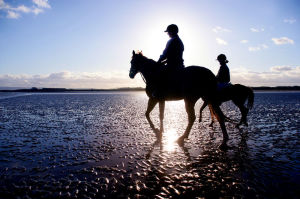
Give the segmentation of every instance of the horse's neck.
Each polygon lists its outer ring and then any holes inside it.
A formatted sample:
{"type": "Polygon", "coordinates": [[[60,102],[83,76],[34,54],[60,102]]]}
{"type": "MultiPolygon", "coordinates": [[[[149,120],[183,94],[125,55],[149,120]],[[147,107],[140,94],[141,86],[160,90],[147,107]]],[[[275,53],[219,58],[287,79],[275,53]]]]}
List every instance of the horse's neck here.
{"type": "Polygon", "coordinates": [[[144,70],[141,71],[142,74],[145,79],[147,85],[149,86],[155,83],[154,81],[156,81],[155,79],[157,78],[159,71],[156,67],[158,66],[153,65],[156,63],[149,63],[151,62],[144,64],[144,70]]]}

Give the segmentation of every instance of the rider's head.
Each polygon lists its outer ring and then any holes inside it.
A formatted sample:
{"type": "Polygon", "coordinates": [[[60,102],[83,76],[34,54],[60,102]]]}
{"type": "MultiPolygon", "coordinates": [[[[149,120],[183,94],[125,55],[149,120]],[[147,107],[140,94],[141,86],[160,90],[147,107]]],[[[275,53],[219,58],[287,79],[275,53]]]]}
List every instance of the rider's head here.
{"type": "Polygon", "coordinates": [[[173,24],[169,25],[165,31],[166,32],[167,32],[170,37],[176,36],[177,35],[179,30],[178,29],[177,25],[173,24]]]}
{"type": "Polygon", "coordinates": [[[224,63],[228,63],[229,62],[224,54],[219,54],[221,55],[218,55],[217,59],[220,63],[220,64],[224,63]]]}

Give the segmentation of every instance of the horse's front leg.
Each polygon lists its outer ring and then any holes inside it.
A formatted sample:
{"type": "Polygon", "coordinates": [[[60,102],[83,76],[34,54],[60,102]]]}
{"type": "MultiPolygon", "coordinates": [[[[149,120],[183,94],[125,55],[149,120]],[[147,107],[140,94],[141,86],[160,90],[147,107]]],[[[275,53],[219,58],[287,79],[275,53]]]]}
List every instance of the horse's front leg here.
{"type": "Polygon", "coordinates": [[[181,145],[183,145],[185,137],[186,138],[188,138],[190,132],[194,122],[196,118],[195,113],[194,106],[196,101],[192,100],[185,100],[185,103],[186,111],[188,115],[188,126],[187,126],[185,131],[183,135],[180,138],[179,136],[178,143],[181,145]]]}
{"type": "Polygon", "coordinates": [[[153,130],[157,137],[159,133],[159,130],[156,128],[155,127],[150,117],[150,114],[152,110],[153,110],[156,105],[158,101],[152,98],[149,98],[148,103],[147,109],[145,115],[147,120],[150,125],[151,129],[153,130]]]}
{"type": "Polygon", "coordinates": [[[164,118],[165,102],[166,101],[160,101],[159,104],[159,110],[160,124],[160,139],[162,136],[162,134],[164,130],[163,120],[164,118]]]}
{"type": "Polygon", "coordinates": [[[204,102],[200,109],[199,116],[199,124],[202,120],[202,113],[204,109],[208,104],[205,100],[204,102]]]}

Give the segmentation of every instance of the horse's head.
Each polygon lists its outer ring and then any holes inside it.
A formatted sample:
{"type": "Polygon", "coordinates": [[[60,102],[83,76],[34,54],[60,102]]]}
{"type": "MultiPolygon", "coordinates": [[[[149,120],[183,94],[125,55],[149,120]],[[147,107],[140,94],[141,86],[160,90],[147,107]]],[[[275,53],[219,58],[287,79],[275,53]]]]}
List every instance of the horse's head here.
{"type": "Polygon", "coordinates": [[[137,53],[135,53],[135,51],[132,52],[133,56],[132,54],[131,67],[129,72],[129,76],[132,80],[138,72],[141,72],[141,68],[143,64],[143,62],[145,59],[145,58],[142,54],[141,52],[137,53]]]}

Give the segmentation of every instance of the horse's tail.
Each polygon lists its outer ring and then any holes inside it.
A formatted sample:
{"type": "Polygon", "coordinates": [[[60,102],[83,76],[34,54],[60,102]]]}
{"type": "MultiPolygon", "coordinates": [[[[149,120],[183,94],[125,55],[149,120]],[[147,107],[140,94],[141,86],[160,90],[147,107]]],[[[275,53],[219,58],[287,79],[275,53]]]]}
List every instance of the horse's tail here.
{"type": "Polygon", "coordinates": [[[248,100],[247,107],[248,109],[252,109],[254,102],[254,93],[252,89],[253,88],[247,87],[248,89],[248,100]]]}

